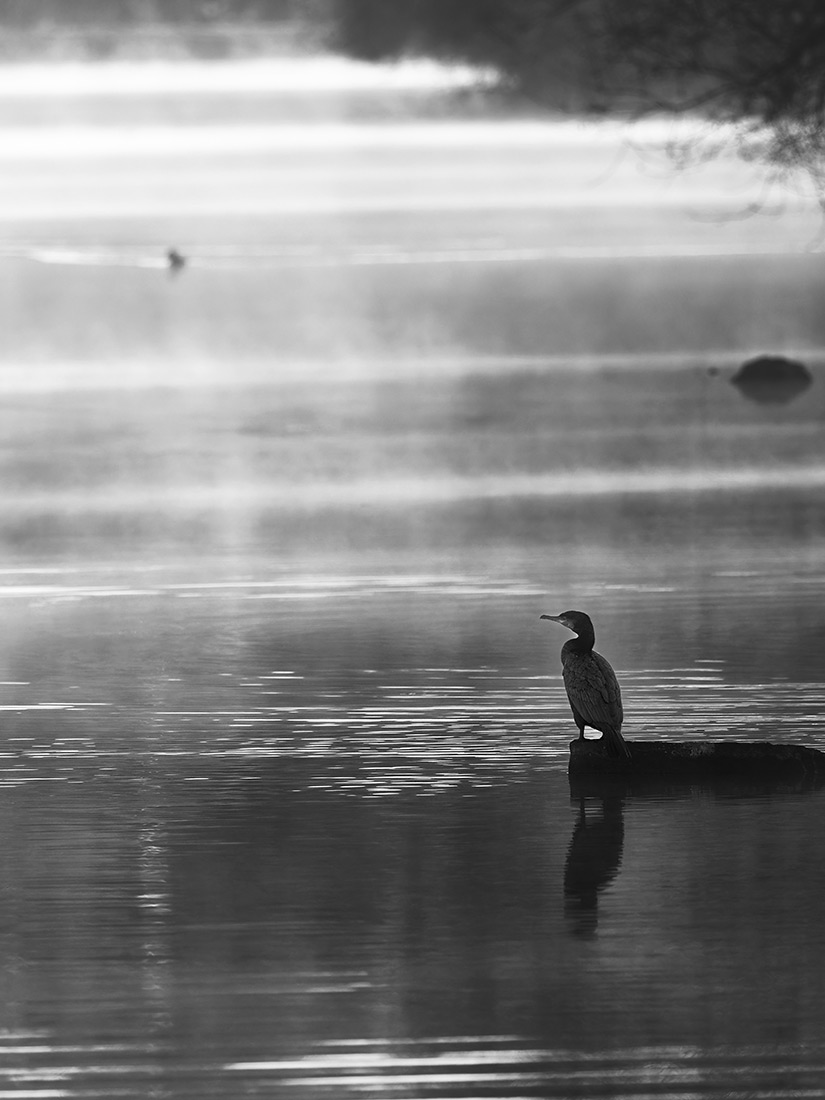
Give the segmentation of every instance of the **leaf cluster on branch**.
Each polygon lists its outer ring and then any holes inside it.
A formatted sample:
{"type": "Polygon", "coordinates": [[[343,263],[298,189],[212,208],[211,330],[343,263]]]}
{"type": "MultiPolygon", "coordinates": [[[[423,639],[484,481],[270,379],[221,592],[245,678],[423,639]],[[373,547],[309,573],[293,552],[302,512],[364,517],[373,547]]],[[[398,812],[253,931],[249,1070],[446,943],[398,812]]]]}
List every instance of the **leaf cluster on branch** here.
{"type": "Polygon", "coordinates": [[[825,7],[820,0],[686,0],[678,3],[663,3],[659,0],[597,0],[590,8],[590,32],[597,52],[594,72],[606,94],[638,104],[641,109],[697,114],[734,125],[742,151],[761,155],[779,170],[803,168],[818,175],[825,152],[825,7]]]}

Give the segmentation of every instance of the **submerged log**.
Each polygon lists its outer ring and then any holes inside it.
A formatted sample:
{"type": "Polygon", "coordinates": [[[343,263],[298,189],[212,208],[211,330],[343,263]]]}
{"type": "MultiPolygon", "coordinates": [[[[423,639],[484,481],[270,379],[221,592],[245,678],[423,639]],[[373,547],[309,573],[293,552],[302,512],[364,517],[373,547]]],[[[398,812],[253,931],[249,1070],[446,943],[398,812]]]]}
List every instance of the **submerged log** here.
{"type": "Polygon", "coordinates": [[[825,754],[811,747],[763,742],[694,741],[688,742],[644,741],[628,742],[630,759],[618,758],[607,753],[601,741],[593,739],[576,739],[570,743],[569,776],[595,776],[658,777],[689,782],[704,779],[825,779],[825,754]]]}

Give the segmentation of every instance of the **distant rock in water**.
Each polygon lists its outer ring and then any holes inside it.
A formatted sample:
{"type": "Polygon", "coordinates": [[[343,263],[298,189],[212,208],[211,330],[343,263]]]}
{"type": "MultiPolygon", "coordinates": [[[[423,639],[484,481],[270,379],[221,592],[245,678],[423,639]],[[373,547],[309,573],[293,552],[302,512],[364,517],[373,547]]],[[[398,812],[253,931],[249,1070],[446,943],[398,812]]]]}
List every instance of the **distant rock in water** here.
{"type": "Polygon", "coordinates": [[[765,355],[746,361],[731,379],[731,383],[747,398],[761,404],[782,404],[790,402],[810,387],[813,380],[812,374],[806,366],[800,362],[780,356],[769,356],[765,355]]]}

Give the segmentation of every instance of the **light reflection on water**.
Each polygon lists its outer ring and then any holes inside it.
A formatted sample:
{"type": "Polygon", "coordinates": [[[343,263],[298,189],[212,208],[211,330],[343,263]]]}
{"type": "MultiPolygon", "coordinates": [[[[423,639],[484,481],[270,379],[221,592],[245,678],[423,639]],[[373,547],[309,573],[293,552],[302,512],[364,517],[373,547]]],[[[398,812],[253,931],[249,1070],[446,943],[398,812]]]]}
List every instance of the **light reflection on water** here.
{"type": "MultiPolygon", "coordinates": [[[[549,598],[539,569],[511,575],[429,570],[278,575],[251,566],[243,578],[203,569],[103,572],[68,570],[37,581],[9,570],[5,605],[2,894],[10,920],[0,944],[6,992],[1,1056],[15,1096],[543,1096],[813,1096],[822,1072],[820,928],[825,895],[818,877],[822,791],[789,788],[569,790],[566,746],[573,733],[558,670],[559,636],[537,621],[549,598]]],[[[753,630],[753,611],[800,608],[809,595],[804,569],[777,586],[769,569],[746,568],[692,599],[712,629],[721,611],[733,634],[710,646],[678,623],[687,581],[674,569],[668,583],[590,579],[581,591],[605,610],[596,627],[623,680],[630,737],[754,737],[819,744],[817,684],[764,675],[763,658],[752,649],[748,680],[734,638],[753,630]]],[[[789,643],[773,614],[767,661],[789,643]]]]}
{"type": "MultiPolygon", "coordinates": [[[[208,758],[301,756],[339,769],[331,783],[340,789],[391,792],[437,783],[478,779],[487,763],[517,767],[535,759],[563,765],[573,729],[559,676],[557,653],[564,639],[536,622],[548,599],[538,579],[426,574],[319,576],[173,581],[156,572],[151,587],[120,583],[100,585],[72,575],[43,584],[19,584],[10,572],[2,594],[11,597],[9,623],[36,637],[9,655],[1,709],[7,716],[2,783],[30,780],[34,760],[65,774],[79,761],[148,753],[155,756],[208,758]],[[42,734],[49,713],[53,716],[53,735],[42,734]],[[130,725],[127,741],[119,730],[125,718],[130,725]]],[[[610,656],[621,672],[629,737],[751,737],[825,745],[820,725],[822,686],[803,677],[813,668],[792,646],[811,576],[799,575],[784,580],[783,621],[768,610],[777,600],[772,573],[755,570],[723,574],[707,600],[693,594],[696,634],[685,633],[681,586],[638,583],[579,586],[580,602],[607,604],[610,656]],[[769,622],[760,646],[736,644],[748,628],[731,617],[750,618],[769,622]],[[669,664],[679,650],[693,662],[681,667],[669,664]],[[719,646],[719,619],[729,627],[719,646]],[[659,662],[645,666],[652,649],[659,662]]]]}
{"type": "MultiPolygon", "coordinates": [[[[760,875],[790,857],[800,828],[811,828],[821,811],[821,798],[790,793],[717,800],[711,795],[628,797],[621,806],[623,838],[611,881],[584,916],[571,910],[569,891],[578,824],[563,774],[545,771],[514,784],[497,775],[487,789],[442,790],[429,799],[346,801],[307,783],[293,761],[286,769],[212,775],[174,791],[166,778],[89,780],[82,791],[85,808],[67,798],[50,798],[45,807],[16,794],[18,820],[29,825],[26,888],[12,882],[27,968],[18,977],[17,1001],[43,1028],[26,1042],[7,1031],[10,1054],[33,1070],[13,1072],[13,1082],[59,1085],[64,1096],[143,1095],[151,1083],[158,1095],[349,1095],[484,1096],[655,1095],[793,1095],[816,1086],[824,1052],[815,1032],[818,974],[801,973],[816,956],[819,885],[792,863],[782,884],[740,942],[743,915],[764,888],[760,875]],[[752,834],[770,839],[756,869],[740,843],[752,834]],[[793,944],[768,945],[789,917],[794,921],[793,944]],[[91,1032],[112,1040],[83,1044],[91,1032]],[[92,806],[98,829],[86,829],[92,806]]],[[[596,853],[608,861],[617,854],[603,841],[596,853]]],[[[580,850],[579,885],[590,872],[580,850]]]]}

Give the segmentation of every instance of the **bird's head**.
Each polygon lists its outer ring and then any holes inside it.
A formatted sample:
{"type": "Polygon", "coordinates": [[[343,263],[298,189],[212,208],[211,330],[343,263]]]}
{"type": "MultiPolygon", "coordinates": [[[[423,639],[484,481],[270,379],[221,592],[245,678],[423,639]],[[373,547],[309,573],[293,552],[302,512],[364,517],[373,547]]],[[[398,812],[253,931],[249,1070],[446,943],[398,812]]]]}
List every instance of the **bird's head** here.
{"type": "Polygon", "coordinates": [[[593,633],[593,626],[590,618],[586,613],[579,611],[571,610],[564,612],[557,616],[544,614],[539,617],[541,618],[557,622],[564,626],[579,636],[593,633]]]}

